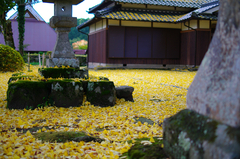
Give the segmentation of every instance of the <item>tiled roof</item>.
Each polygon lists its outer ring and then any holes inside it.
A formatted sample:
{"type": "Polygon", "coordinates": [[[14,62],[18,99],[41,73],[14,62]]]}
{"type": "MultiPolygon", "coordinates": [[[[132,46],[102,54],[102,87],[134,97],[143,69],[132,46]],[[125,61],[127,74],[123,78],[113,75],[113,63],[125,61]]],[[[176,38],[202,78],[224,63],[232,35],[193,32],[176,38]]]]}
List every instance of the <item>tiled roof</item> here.
{"type": "Polygon", "coordinates": [[[217,20],[217,16],[212,14],[205,14],[203,13],[215,7],[219,6],[219,2],[217,1],[213,1],[215,2],[212,2],[202,5],[202,7],[186,14],[177,20],[177,22],[183,21],[189,19],[193,17],[195,18],[208,19],[217,20]]]}
{"type": "Polygon", "coordinates": [[[202,4],[211,2],[216,0],[105,0],[100,4],[89,9],[89,13],[92,13],[93,11],[100,10],[106,5],[104,4],[110,4],[110,2],[119,2],[124,3],[141,4],[150,5],[167,6],[179,7],[192,8],[200,8],[202,4]]]}
{"type": "Polygon", "coordinates": [[[110,19],[123,20],[142,21],[165,22],[174,22],[185,14],[185,12],[169,11],[159,11],[155,10],[137,9],[132,9],[116,7],[113,7],[113,8],[101,10],[101,11],[96,12],[96,17],[110,19]]]}
{"type": "Polygon", "coordinates": [[[126,3],[141,4],[158,5],[168,6],[181,7],[193,8],[197,8],[201,7],[202,4],[211,2],[212,1],[214,0],[110,0],[108,1],[121,2],[126,3]]]}

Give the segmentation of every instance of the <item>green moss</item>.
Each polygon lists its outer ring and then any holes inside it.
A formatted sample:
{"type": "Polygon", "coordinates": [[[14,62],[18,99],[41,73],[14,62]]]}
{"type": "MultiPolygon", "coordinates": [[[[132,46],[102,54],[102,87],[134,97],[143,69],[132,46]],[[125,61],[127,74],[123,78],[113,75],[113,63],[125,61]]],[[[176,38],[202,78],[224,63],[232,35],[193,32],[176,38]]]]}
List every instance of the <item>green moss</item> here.
{"type": "Polygon", "coordinates": [[[112,106],[115,104],[116,98],[116,93],[114,83],[111,81],[102,81],[94,82],[90,81],[89,80],[86,94],[87,98],[87,101],[94,105],[105,106],[112,106]]]}
{"type": "Polygon", "coordinates": [[[87,70],[85,70],[77,68],[73,68],[69,67],[71,68],[48,68],[40,69],[38,70],[41,75],[45,77],[43,78],[88,78],[86,74],[87,70]]]}
{"type": "MultiPolygon", "coordinates": [[[[136,139],[136,142],[134,144],[127,153],[124,153],[121,157],[125,156],[129,159],[164,159],[168,158],[168,157],[164,151],[162,147],[163,142],[162,140],[157,138],[158,137],[155,137],[153,138],[155,142],[150,145],[145,145],[141,144],[141,141],[148,140],[149,142],[150,138],[146,138],[136,139]]],[[[130,141],[129,143],[131,143],[130,141]]]]}
{"type": "Polygon", "coordinates": [[[35,138],[42,140],[44,142],[61,142],[66,143],[64,142],[72,141],[74,138],[82,136],[86,136],[86,134],[82,132],[43,132],[39,133],[33,134],[35,138]]]}
{"type": "Polygon", "coordinates": [[[44,142],[54,142],[63,143],[71,141],[80,142],[80,141],[89,142],[93,141],[96,142],[100,142],[105,141],[99,138],[86,135],[84,132],[76,132],[70,131],[68,132],[44,132],[33,134],[34,137],[43,141],[44,142]]]}
{"type": "Polygon", "coordinates": [[[30,79],[30,81],[33,77],[34,76],[29,76],[27,75],[23,76],[19,75],[21,76],[14,76],[9,78],[8,83],[8,84],[12,82],[12,81],[21,80],[30,79]]]}
{"type": "Polygon", "coordinates": [[[45,82],[39,81],[27,81],[19,80],[19,81],[12,83],[9,84],[7,92],[7,108],[12,109],[22,109],[26,108],[31,109],[37,108],[39,104],[43,104],[46,103],[47,100],[51,90],[51,85],[45,82]]]}
{"type": "Polygon", "coordinates": [[[84,88],[83,90],[82,82],[77,82],[70,80],[51,80],[52,84],[51,85],[51,94],[49,98],[55,101],[55,105],[58,107],[65,107],[74,106],[78,106],[82,105],[83,99],[83,94],[84,88]]]}
{"type": "Polygon", "coordinates": [[[237,141],[240,146],[240,128],[239,127],[237,128],[231,127],[229,126],[226,130],[227,133],[230,138],[230,139],[235,140],[237,141]]]}
{"type": "Polygon", "coordinates": [[[210,143],[215,141],[216,137],[216,130],[219,124],[218,122],[207,117],[199,114],[194,111],[186,109],[181,111],[175,115],[169,118],[164,121],[165,128],[163,136],[164,136],[164,148],[167,153],[174,157],[180,156],[179,157],[185,158],[190,155],[189,154],[189,149],[192,148],[199,154],[200,154],[200,158],[203,157],[204,151],[201,145],[202,145],[204,141],[206,141],[210,143]]]}
{"type": "MultiPolygon", "coordinates": [[[[215,132],[219,123],[214,120],[212,120],[205,116],[199,114],[193,111],[185,109],[185,110],[180,111],[179,113],[169,119],[169,124],[173,126],[171,127],[176,133],[174,134],[180,134],[182,131],[187,132],[187,136],[192,140],[195,142],[200,140],[202,141],[206,140],[210,142],[214,142],[216,137],[215,132]]],[[[177,139],[178,139],[178,137],[174,138],[177,139]]],[[[175,141],[176,143],[179,141],[175,141]]]]}

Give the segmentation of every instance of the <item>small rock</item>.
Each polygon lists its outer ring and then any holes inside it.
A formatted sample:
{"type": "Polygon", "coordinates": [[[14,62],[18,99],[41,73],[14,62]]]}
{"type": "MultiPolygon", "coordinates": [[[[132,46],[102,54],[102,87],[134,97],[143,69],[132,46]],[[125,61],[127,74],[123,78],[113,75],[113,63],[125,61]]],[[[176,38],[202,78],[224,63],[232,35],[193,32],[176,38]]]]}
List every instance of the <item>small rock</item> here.
{"type": "Polygon", "coordinates": [[[130,86],[118,86],[120,87],[116,87],[116,92],[117,98],[124,98],[126,102],[127,101],[132,101],[132,102],[134,101],[133,98],[132,94],[134,90],[134,88],[130,86]]]}

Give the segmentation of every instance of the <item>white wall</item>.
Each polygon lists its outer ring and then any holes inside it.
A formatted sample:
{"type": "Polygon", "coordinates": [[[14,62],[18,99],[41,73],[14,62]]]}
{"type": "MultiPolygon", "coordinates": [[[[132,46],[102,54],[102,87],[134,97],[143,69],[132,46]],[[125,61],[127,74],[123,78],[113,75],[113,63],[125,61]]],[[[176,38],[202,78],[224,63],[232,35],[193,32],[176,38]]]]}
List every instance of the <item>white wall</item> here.
{"type": "Polygon", "coordinates": [[[126,26],[141,27],[151,27],[151,22],[147,22],[137,21],[121,21],[121,26],[126,26]]]}
{"type": "Polygon", "coordinates": [[[209,29],[210,27],[210,21],[208,20],[199,20],[199,28],[202,29],[209,29]]]}
{"type": "Polygon", "coordinates": [[[119,26],[120,25],[120,21],[118,20],[110,20],[109,18],[108,23],[108,25],[113,26],[119,26]]]}
{"type": "Polygon", "coordinates": [[[153,27],[158,28],[168,28],[181,29],[181,23],[173,24],[175,23],[160,23],[154,22],[153,25],[153,27]]]}
{"type": "Polygon", "coordinates": [[[198,27],[198,21],[196,20],[190,20],[190,27],[194,29],[197,29],[198,27]]]}
{"type": "Polygon", "coordinates": [[[93,33],[102,29],[103,29],[107,27],[107,21],[108,20],[105,19],[101,20],[95,23],[90,25],[89,29],[89,33],[93,33]]]}
{"type": "Polygon", "coordinates": [[[96,31],[96,24],[95,23],[91,25],[90,25],[89,29],[89,33],[92,33],[96,31]]]}

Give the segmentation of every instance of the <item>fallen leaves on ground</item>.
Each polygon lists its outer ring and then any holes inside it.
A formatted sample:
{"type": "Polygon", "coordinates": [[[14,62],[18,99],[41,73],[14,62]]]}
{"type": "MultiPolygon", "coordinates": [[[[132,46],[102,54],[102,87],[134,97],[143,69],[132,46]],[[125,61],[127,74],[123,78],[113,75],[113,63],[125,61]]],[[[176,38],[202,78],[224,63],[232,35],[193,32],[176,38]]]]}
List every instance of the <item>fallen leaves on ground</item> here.
{"type": "MultiPolygon", "coordinates": [[[[16,159],[23,158],[84,158],[88,159],[95,158],[103,159],[108,158],[117,159],[123,153],[127,152],[132,145],[125,141],[146,137],[151,139],[149,143],[153,142],[152,137],[162,137],[162,123],[164,119],[173,115],[186,107],[186,98],[187,90],[197,72],[162,71],[164,70],[100,70],[96,71],[90,70],[89,74],[96,76],[103,76],[108,78],[114,82],[115,86],[119,86],[126,85],[134,87],[133,97],[135,102],[127,102],[122,99],[117,99],[117,104],[113,107],[108,107],[102,108],[91,105],[87,101],[83,106],[71,108],[64,108],[48,107],[32,110],[10,110],[6,109],[6,99],[7,83],[13,72],[0,73],[1,77],[0,82],[0,154],[1,158],[12,158],[16,159]],[[25,133],[16,131],[20,129],[29,129],[34,127],[41,127],[37,132],[70,131],[83,131],[90,135],[99,137],[106,140],[100,143],[96,142],[74,142],[74,141],[63,143],[46,143],[34,138],[29,130],[25,133]],[[138,122],[134,119],[142,117],[154,121],[154,125],[138,122]]],[[[28,75],[36,76],[38,67],[32,66],[32,72],[24,72],[28,75]]]]}

